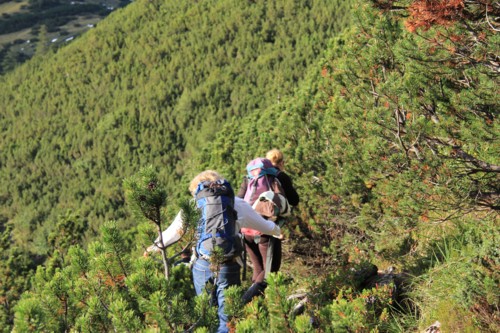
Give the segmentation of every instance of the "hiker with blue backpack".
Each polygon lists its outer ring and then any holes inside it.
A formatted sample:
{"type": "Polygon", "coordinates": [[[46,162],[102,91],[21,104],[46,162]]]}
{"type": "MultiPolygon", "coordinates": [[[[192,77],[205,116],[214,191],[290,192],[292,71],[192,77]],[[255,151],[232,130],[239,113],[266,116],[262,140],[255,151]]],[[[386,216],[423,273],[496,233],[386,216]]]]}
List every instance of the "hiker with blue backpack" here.
{"type": "MultiPolygon", "coordinates": [[[[299,197],[293,185],[291,178],[283,171],[284,165],[283,155],[278,149],[273,149],[266,154],[266,158],[257,158],[247,163],[247,175],[244,180],[237,195],[249,203],[260,214],[267,219],[279,224],[283,223],[285,217],[290,215],[291,206],[296,206],[299,202],[299,197]]],[[[253,267],[252,284],[243,297],[243,301],[247,304],[253,297],[263,293],[267,285],[265,279],[269,273],[279,271],[281,264],[281,241],[257,230],[249,228],[242,228],[245,247],[253,267]]]]}
{"type": "MultiPolygon", "coordinates": [[[[224,290],[230,286],[241,284],[240,273],[240,262],[242,248],[241,237],[239,233],[241,228],[251,228],[274,237],[282,238],[280,227],[273,222],[265,219],[255,212],[249,204],[240,198],[236,197],[228,181],[215,171],[206,170],[195,177],[190,183],[189,190],[195,199],[197,208],[201,210],[201,217],[198,223],[198,231],[196,244],[194,252],[196,258],[192,268],[193,281],[196,293],[199,296],[208,285],[213,285],[212,296],[217,301],[219,322],[217,333],[228,332],[228,317],[224,312],[224,290]],[[222,260],[217,262],[214,268],[214,256],[220,258],[222,254],[222,260]]],[[[158,251],[160,247],[165,248],[175,243],[183,236],[184,232],[182,217],[182,212],[179,212],[172,223],[162,234],[163,247],[158,237],[152,246],[148,247],[147,252],[158,251]]]]}

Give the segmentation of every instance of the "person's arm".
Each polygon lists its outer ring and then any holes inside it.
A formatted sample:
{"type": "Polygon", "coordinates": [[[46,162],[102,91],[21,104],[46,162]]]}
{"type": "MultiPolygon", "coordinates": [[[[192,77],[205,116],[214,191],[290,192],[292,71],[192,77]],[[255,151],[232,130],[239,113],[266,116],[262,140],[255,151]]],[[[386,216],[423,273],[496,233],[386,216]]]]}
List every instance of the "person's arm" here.
{"type": "Polygon", "coordinates": [[[277,237],[281,235],[281,231],[279,226],[272,221],[264,219],[262,216],[255,212],[255,210],[251,207],[249,203],[238,197],[235,197],[235,209],[237,212],[238,217],[238,221],[240,228],[248,228],[256,230],[268,235],[276,236],[277,237]]]}
{"type": "Polygon", "coordinates": [[[281,184],[284,191],[289,204],[292,206],[296,206],[298,205],[300,200],[299,196],[294,187],[291,178],[284,172],[280,172],[277,177],[281,184]]]}
{"type": "MultiPolygon", "coordinates": [[[[162,235],[164,247],[167,247],[178,241],[182,237],[184,233],[182,215],[182,211],[179,211],[174,220],[167,229],[162,232],[162,235]]],[[[160,237],[158,237],[154,242],[154,244],[147,248],[147,252],[156,252],[160,250],[158,246],[161,246],[160,237]]]]}
{"type": "Polygon", "coordinates": [[[246,193],[248,182],[248,178],[246,177],[245,176],[241,184],[237,194],[236,197],[243,198],[245,198],[244,197],[246,193]]]}

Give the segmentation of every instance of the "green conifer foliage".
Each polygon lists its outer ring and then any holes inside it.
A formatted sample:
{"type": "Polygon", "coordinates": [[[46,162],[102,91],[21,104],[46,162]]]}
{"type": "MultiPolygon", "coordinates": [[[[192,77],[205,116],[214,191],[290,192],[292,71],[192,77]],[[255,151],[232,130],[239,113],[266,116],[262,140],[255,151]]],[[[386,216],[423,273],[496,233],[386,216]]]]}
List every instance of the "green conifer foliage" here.
{"type": "Polygon", "coordinates": [[[63,260],[70,246],[79,244],[84,235],[85,227],[80,218],[80,217],[68,211],[65,216],[61,216],[53,231],[48,235],[48,242],[51,247],[53,251],[49,252],[57,251],[63,260]]]}
{"type": "Polygon", "coordinates": [[[16,307],[16,316],[13,331],[63,331],[76,330],[84,332],[105,331],[125,331],[136,332],[155,327],[162,330],[175,331],[182,331],[194,322],[194,293],[189,271],[184,267],[175,267],[172,271],[171,279],[167,281],[161,271],[160,265],[150,258],[132,259],[122,233],[113,221],[102,226],[102,239],[98,242],[91,243],[87,251],[78,246],[71,246],[64,262],[60,263],[57,251],[47,267],[39,267],[35,276],[31,291],[24,294],[16,307]]]}
{"type": "MultiPolygon", "coordinates": [[[[137,175],[126,180],[124,184],[131,207],[134,212],[136,217],[140,219],[145,219],[153,222],[156,227],[160,241],[160,244],[163,244],[162,232],[165,224],[165,216],[162,210],[166,203],[166,191],[159,183],[156,172],[151,165],[150,167],[141,170],[137,175]]],[[[166,252],[166,248],[162,245],[160,248],[162,255],[165,273],[165,277],[168,281],[169,275],[169,265],[166,252]]]]}
{"type": "Polygon", "coordinates": [[[303,198],[298,216],[300,220],[296,230],[306,237],[311,230],[319,233],[318,240],[337,260],[344,261],[342,253],[348,252],[351,260],[375,255],[383,262],[398,262],[403,254],[407,268],[416,263],[419,251],[425,249],[429,238],[440,237],[442,229],[436,230],[436,224],[453,230],[455,221],[470,213],[478,220],[495,221],[498,196],[498,143],[495,134],[498,130],[498,122],[491,108],[498,105],[498,95],[493,93],[499,82],[491,66],[459,62],[457,52],[469,56],[478,53],[487,58],[497,50],[497,36],[487,23],[484,10],[480,19],[466,18],[452,26],[438,27],[416,33],[407,30],[398,11],[379,14],[366,3],[356,11],[353,28],[334,39],[317,71],[311,74],[294,99],[247,116],[241,125],[230,124],[211,147],[201,157],[209,168],[222,165],[224,172],[238,179],[243,175],[245,162],[273,147],[281,148],[287,158],[287,171],[293,176],[303,198]],[[474,28],[473,35],[481,35],[486,44],[456,37],[465,34],[469,22],[474,28]],[[225,143],[225,137],[238,137],[237,141],[229,148],[225,143]]]}
{"type": "MultiPolygon", "coordinates": [[[[163,244],[163,237],[162,233],[168,226],[165,211],[167,200],[166,190],[159,180],[158,175],[152,166],[150,166],[140,170],[136,175],[130,177],[124,181],[124,185],[128,201],[134,214],[139,221],[145,220],[151,222],[155,225],[156,233],[159,243],[155,244],[161,251],[165,272],[165,278],[169,280],[169,270],[172,260],[181,253],[180,252],[168,259],[167,248],[163,247],[157,244],[163,244]]],[[[199,213],[193,205],[191,201],[183,201],[180,205],[183,223],[183,235],[187,233],[190,235],[185,237],[185,244],[184,249],[189,247],[193,241],[195,226],[199,219],[199,213]]],[[[154,242],[150,238],[149,243],[154,242]]]]}
{"type": "Polygon", "coordinates": [[[159,171],[173,197],[184,191],[178,189],[179,178],[185,175],[194,154],[213,138],[222,123],[238,118],[253,110],[264,108],[290,95],[308,67],[320,56],[328,38],[338,29],[339,22],[347,22],[346,5],[341,1],[249,1],[208,1],[181,3],[177,1],[140,1],[114,13],[77,40],[53,54],[40,50],[40,56],[1,80],[0,104],[5,111],[1,116],[1,181],[6,185],[1,194],[5,201],[2,205],[2,220],[13,221],[16,243],[37,243],[31,250],[44,254],[44,237],[37,235],[50,233],[58,217],[69,209],[79,215],[88,226],[85,238],[92,239],[105,221],[126,219],[130,228],[133,224],[124,205],[121,180],[136,172],[143,165],[163,166],[159,171]],[[339,8],[339,19],[334,14],[339,8]]]}
{"type": "Polygon", "coordinates": [[[1,281],[0,288],[0,321],[6,324],[1,327],[1,332],[10,332],[13,321],[14,308],[23,291],[29,287],[28,278],[32,273],[35,268],[27,253],[12,245],[10,238],[10,229],[8,226],[0,235],[0,247],[1,251],[0,258],[0,277],[1,281]]]}
{"type": "MultiPolygon", "coordinates": [[[[141,0],[115,12],[72,43],[53,52],[43,44],[45,28],[40,28],[40,42],[36,57],[0,79],[0,183],[0,231],[9,225],[9,244],[34,261],[27,266],[37,266],[56,246],[64,256],[66,241],[56,236],[57,224],[68,211],[79,217],[77,230],[82,226],[86,229],[80,242],[87,244],[97,237],[105,221],[115,220],[126,229],[134,229],[138,224],[131,217],[125,205],[122,180],[136,173],[144,165],[154,165],[159,168],[159,175],[174,201],[183,196],[184,189],[180,184],[201,170],[192,168],[195,155],[216,135],[223,123],[236,121],[253,110],[262,110],[291,96],[310,65],[322,54],[328,39],[349,21],[349,1],[255,1],[213,0],[189,2],[141,0]]],[[[246,151],[246,144],[238,147],[246,151]]],[[[13,318],[5,326],[10,327],[13,318]]]]}
{"type": "MultiPolygon", "coordinates": [[[[357,13],[353,28],[333,40],[324,60],[292,101],[246,117],[242,126],[229,126],[214,144],[202,157],[210,168],[230,160],[225,172],[241,178],[247,161],[273,147],[282,149],[287,159],[287,172],[292,175],[303,199],[297,217],[302,220],[293,232],[301,237],[295,248],[299,254],[305,236],[313,237],[331,257],[329,261],[333,263],[357,262],[367,257],[383,265],[395,264],[418,273],[428,267],[426,251],[435,246],[433,241],[447,234],[460,235],[460,224],[464,221],[474,229],[498,224],[498,122],[497,115],[498,103],[496,66],[490,61],[498,51],[498,35],[487,21],[499,16],[496,7],[480,6],[473,1],[463,7],[467,14],[455,18],[444,26],[437,25],[424,30],[408,31],[400,8],[380,14],[364,4],[357,13]],[[226,148],[222,143],[227,136],[240,138],[231,148],[226,148]],[[245,142],[251,142],[250,152],[238,153],[238,147],[243,147],[245,142]],[[310,233],[300,223],[307,223],[310,233]]],[[[482,311],[482,315],[475,314],[467,325],[473,326],[472,320],[482,321],[481,329],[487,329],[497,312],[488,308],[481,296],[476,296],[475,308],[453,303],[457,311],[482,311]]],[[[489,254],[488,264],[465,268],[472,274],[482,275],[497,259],[497,254],[489,254]]],[[[436,10],[422,13],[439,15],[438,6],[448,6],[447,2],[408,1],[407,4],[426,6],[437,5],[436,10]]],[[[480,248],[485,237],[481,236],[472,241],[474,249],[480,248]]],[[[472,260],[466,251],[461,253],[463,260],[472,260]]],[[[498,276],[487,275],[486,280],[498,281],[498,276]]],[[[427,310],[438,308],[434,303],[427,310]]]]}
{"type": "Polygon", "coordinates": [[[48,34],[47,27],[46,25],[41,25],[38,34],[38,41],[35,54],[38,56],[42,56],[47,53],[49,49],[49,45],[50,41],[47,34],[48,34]]]}
{"type": "Polygon", "coordinates": [[[470,330],[497,331],[499,270],[498,235],[498,45],[498,5],[485,1],[364,1],[352,16],[345,1],[214,1],[180,2],[140,1],[106,20],[95,30],[42,63],[35,61],[2,78],[0,101],[4,111],[0,116],[0,182],[0,227],[3,233],[1,277],[8,276],[1,292],[1,319],[12,326],[12,306],[22,291],[35,254],[50,255],[45,244],[48,234],[55,254],[63,254],[38,269],[31,288],[16,305],[15,329],[29,331],[38,329],[92,331],[124,330],[209,331],[216,326],[216,309],[209,306],[208,295],[194,298],[187,269],[175,266],[166,278],[156,257],[142,258],[128,244],[148,245],[158,234],[125,211],[121,179],[134,175],[142,165],[155,165],[160,172],[149,171],[132,186],[139,213],[154,221],[163,221],[165,193],[147,188],[161,178],[172,204],[182,198],[187,178],[205,168],[216,169],[239,185],[247,162],[275,147],[285,152],[286,168],[301,196],[300,205],[283,229],[288,236],[283,268],[294,276],[296,285],[281,277],[271,278],[266,295],[239,309],[237,288],[229,291],[228,307],[232,313],[231,327],[241,331],[353,331],[424,330],[436,314],[449,331],[470,330]],[[391,289],[358,290],[351,270],[367,259],[384,268],[390,264],[422,277],[414,280],[416,312],[404,313],[394,321],[389,314],[391,289]],[[90,226],[84,237],[87,247],[73,246],[65,253],[65,233],[53,234],[57,222],[79,234],[81,224],[90,226]],[[298,287],[306,287],[308,301],[302,314],[293,313],[294,301],[285,297],[298,287]],[[82,218],[77,227],[65,222],[64,213],[69,209],[82,218]],[[353,25],[327,43],[325,39],[343,27],[347,16],[353,25]],[[116,220],[126,232],[105,224],[105,220],[116,220]],[[306,282],[298,278],[304,271],[315,278],[306,282]],[[96,236],[101,243],[86,242],[96,236]]]}

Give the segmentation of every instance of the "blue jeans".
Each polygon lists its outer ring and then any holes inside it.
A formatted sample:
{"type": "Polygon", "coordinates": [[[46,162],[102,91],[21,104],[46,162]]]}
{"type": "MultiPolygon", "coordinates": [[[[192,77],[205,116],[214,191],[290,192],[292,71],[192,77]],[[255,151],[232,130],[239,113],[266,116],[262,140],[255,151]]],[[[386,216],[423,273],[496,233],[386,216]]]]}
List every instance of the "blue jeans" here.
{"type": "MultiPolygon", "coordinates": [[[[227,287],[241,284],[240,275],[240,267],[238,263],[235,262],[221,265],[218,277],[218,281],[216,281],[216,298],[218,305],[218,309],[219,325],[217,333],[224,333],[229,332],[227,325],[228,317],[224,312],[224,291],[227,287]]],[[[197,295],[200,295],[203,291],[207,282],[213,282],[213,272],[210,270],[208,261],[198,258],[194,263],[192,271],[195,290],[197,295]]]]}

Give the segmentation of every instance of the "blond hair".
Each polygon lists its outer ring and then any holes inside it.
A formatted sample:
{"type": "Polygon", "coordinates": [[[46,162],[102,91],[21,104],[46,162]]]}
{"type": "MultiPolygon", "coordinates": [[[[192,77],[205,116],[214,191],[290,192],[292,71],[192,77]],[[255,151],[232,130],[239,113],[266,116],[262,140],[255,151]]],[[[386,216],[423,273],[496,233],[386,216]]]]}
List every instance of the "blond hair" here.
{"type": "Polygon", "coordinates": [[[215,171],[211,170],[205,170],[193,178],[194,179],[190,182],[189,189],[190,193],[194,195],[199,183],[205,181],[216,181],[224,178],[221,175],[215,171]]]}
{"type": "Polygon", "coordinates": [[[266,153],[266,158],[270,160],[274,166],[278,165],[283,162],[283,154],[280,150],[276,149],[272,149],[266,153]]]}

